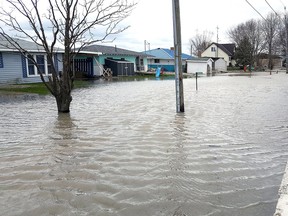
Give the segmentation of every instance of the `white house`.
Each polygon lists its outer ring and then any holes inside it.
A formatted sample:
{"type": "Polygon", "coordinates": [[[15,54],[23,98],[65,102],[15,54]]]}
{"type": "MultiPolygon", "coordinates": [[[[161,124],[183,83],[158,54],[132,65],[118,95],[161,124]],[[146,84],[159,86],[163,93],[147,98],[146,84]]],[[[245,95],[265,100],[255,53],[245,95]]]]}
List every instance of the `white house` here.
{"type": "Polygon", "coordinates": [[[187,60],[187,73],[195,74],[198,73],[205,75],[213,73],[212,72],[212,66],[213,60],[210,58],[195,58],[195,57],[190,60],[187,60]]]}
{"type": "Polygon", "coordinates": [[[236,45],[232,43],[228,44],[224,44],[212,43],[205,49],[201,55],[201,57],[218,58],[223,58],[226,62],[227,66],[231,65],[235,65],[236,63],[234,59],[234,57],[235,49],[236,45]]]}

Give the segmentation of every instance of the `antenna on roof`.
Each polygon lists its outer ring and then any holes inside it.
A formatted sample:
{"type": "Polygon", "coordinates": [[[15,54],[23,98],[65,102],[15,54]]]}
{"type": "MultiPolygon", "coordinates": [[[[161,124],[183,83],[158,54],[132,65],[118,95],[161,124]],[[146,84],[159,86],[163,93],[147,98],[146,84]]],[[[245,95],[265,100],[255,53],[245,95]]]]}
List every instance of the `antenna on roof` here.
{"type": "Polygon", "coordinates": [[[147,45],[148,47],[149,52],[150,50],[150,43],[145,40],[144,41],[144,47],[145,53],[146,55],[147,45]]]}
{"type": "Polygon", "coordinates": [[[219,37],[218,32],[219,34],[219,29],[218,24],[216,30],[217,28],[217,37],[216,41],[217,39],[217,45],[216,56],[218,59],[218,49],[219,37]]]}

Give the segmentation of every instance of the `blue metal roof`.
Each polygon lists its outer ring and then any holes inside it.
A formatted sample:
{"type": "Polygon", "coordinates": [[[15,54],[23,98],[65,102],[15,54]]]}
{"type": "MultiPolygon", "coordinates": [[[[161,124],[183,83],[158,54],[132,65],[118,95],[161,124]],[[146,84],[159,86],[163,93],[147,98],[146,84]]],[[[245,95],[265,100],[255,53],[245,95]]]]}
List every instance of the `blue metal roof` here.
{"type": "MultiPolygon", "coordinates": [[[[155,49],[147,51],[146,52],[147,55],[151,55],[158,59],[169,59],[174,60],[174,50],[163,48],[158,48],[156,49],[155,49]]],[[[182,59],[186,60],[187,59],[191,59],[191,56],[186,54],[182,53],[182,59]]]]}

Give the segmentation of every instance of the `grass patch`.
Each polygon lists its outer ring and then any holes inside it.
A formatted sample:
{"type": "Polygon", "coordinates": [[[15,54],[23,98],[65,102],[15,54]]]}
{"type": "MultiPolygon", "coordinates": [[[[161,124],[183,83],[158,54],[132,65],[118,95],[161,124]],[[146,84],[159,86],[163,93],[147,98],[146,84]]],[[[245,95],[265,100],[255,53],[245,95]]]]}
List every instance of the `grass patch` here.
{"type": "Polygon", "coordinates": [[[46,95],[50,93],[43,83],[32,83],[30,84],[19,84],[0,86],[0,91],[11,93],[32,93],[42,95],[46,95]]]}
{"type": "MultiPolygon", "coordinates": [[[[43,83],[30,83],[28,84],[18,84],[10,85],[0,86],[0,91],[8,93],[28,93],[33,94],[46,95],[51,94],[43,83]]],[[[79,80],[75,81],[74,82],[74,89],[79,88],[83,88],[87,87],[91,85],[91,82],[87,81],[79,80]]]]}
{"type": "MultiPolygon", "coordinates": [[[[241,70],[240,67],[233,66],[232,68],[232,66],[228,66],[227,69],[227,71],[237,71],[241,70]]],[[[243,70],[243,69],[242,68],[242,70],[243,70]]]]}

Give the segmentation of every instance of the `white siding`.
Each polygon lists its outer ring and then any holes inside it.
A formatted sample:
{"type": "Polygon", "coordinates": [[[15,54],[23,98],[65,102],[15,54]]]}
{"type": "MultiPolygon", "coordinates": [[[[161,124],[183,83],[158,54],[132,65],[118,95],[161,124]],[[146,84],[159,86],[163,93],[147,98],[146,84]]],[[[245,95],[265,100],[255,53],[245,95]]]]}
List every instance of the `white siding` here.
{"type": "Polygon", "coordinates": [[[190,73],[195,74],[196,72],[201,73],[205,75],[209,74],[207,73],[212,73],[212,64],[213,60],[209,59],[207,60],[199,59],[197,60],[187,60],[187,73],[190,73]]]}
{"type": "Polygon", "coordinates": [[[222,71],[227,71],[227,64],[225,60],[223,59],[217,59],[219,60],[215,61],[215,70],[219,72],[222,71]]]}
{"type": "Polygon", "coordinates": [[[63,71],[63,54],[58,53],[57,55],[58,65],[58,71],[63,71]]]}
{"type": "Polygon", "coordinates": [[[197,74],[196,73],[196,72],[200,73],[207,74],[207,62],[205,61],[187,61],[187,73],[197,74]]]}
{"type": "Polygon", "coordinates": [[[159,58],[159,63],[155,63],[154,60],[155,59],[148,59],[148,64],[153,65],[174,65],[174,60],[160,59],[159,58]]]}
{"type": "Polygon", "coordinates": [[[214,44],[213,44],[205,50],[201,55],[201,57],[206,57],[215,58],[219,57],[217,58],[224,58],[224,59],[226,62],[227,66],[229,66],[229,57],[223,50],[219,48],[214,44]],[[215,52],[210,51],[212,46],[215,50],[215,52]],[[218,52],[217,50],[218,49],[218,52]]]}

